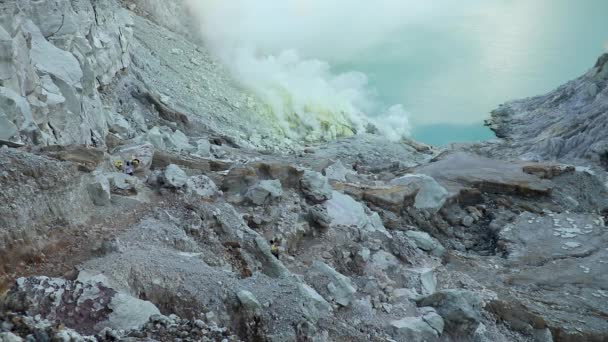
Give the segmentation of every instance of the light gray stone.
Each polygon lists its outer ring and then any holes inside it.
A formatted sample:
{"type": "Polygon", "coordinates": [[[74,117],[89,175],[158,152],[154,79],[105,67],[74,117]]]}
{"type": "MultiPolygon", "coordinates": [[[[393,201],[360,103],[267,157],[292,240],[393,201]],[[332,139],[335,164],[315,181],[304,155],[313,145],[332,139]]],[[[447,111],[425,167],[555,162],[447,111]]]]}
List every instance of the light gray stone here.
{"type": "Polygon", "coordinates": [[[438,332],[420,317],[407,317],[389,322],[393,332],[393,337],[400,341],[417,342],[424,342],[437,341],[438,337],[438,332]]]}
{"type": "Polygon", "coordinates": [[[8,119],[4,114],[0,113],[0,139],[8,141],[13,139],[12,138],[18,133],[18,129],[13,122],[8,119]]]}
{"type": "Polygon", "coordinates": [[[357,290],[356,289],[349,278],[341,274],[323,262],[314,261],[312,267],[316,271],[323,275],[328,281],[326,285],[326,291],[323,291],[329,295],[329,300],[333,301],[342,306],[346,306],[350,305],[357,290]]]}
{"type": "Polygon", "coordinates": [[[434,293],[436,290],[437,285],[437,281],[436,276],[434,270],[429,268],[430,269],[423,269],[419,272],[421,284],[422,292],[425,295],[434,293]]]}
{"type": "Polygon", "coordinates": [[[357,173],[351,168],[347,169],[339,159],[337,162],[325,168],[325,176],[330,180],[334,180],[343,182],[347,181],[347,175],[354,175],[357,173]]]}
{"type": "Polygon", "coordinates": [[[105,175],[99,174],[94,177],[94,179],[87,187],[88,192],[91,199],[95,205],[100,206],[105,206],[110,204],[111,200],[110,185],[109,181],[105,175]]]}
{"type": "Polygon", "coordinates": [[[283,193],[280,180],[263,180],[249,188],[245,196],[250,202],[257,205],[261,205],[267,202],[281,197],[283,193]]]}
{"type": "Polygon", "coordinates": [[[123,173],[115,172],[108,175],[110,182],[111,193],[112,192],[118,193],[122,195],[129,194],[136,194],[138,190],[138,187],[142,185],[140,180],[136,177],[123,173]]]}
{"type": "Polygon", "coordinates": [[[433,311],[423,314],[422,319],[434,329],[440,336],[443,332],[445,323],[444,322],[442,317],[433,310],[433,311]]]}
{"type": "Polygon", "coordinates": [[[0,341],[7,342],[20,342],[24,341],[22,338],[10,332],[0,332],[0,341]]]}
{"type": "Polygon", "coordinates": [[[448,329],[458,331],[473,332],[478,326],[481,320],[481,316],[482,302],[478,295],[470,291],[464,290],[449,289],[440,291],[423,298],[417,301],[418,306],[430,306],[434,307],[444,320],[448,329]]]}
{"type": "Polygon", "coordinates": [[[429,176],[421,174],[413,174],[411,175],[407,175],[393,180],[389,183],[396,185],[412,186],[418,189],[418,193],[416,194],[414,206],[418,209],[439,210],[448,198],[448,191],[433,178],[429,176]]]}
{"type": "Polygon", "coordinates": [[[113,133],[119,134],[122,138],[128,138],[134,132],[128,121],[121,115],[116,114],[114,115],[110,115],[111,121],[109,124],[109,131],[113,133]]]}
{"type": "Polygon", "coordinates": [[[188,178],[186,185],[187,192],[196,196],[203,199],[210,199],[219,194],[219,190],[214,182],[208,177],[204,175],[196,175],[188,178]]]}
{"type": "Polygon", "coordinates": [[[211,146],[210,142],[206,139],[201,139],[197,141],[197,145],[195,154],[196,154],[202,157],[209,157],[211,153],[211,146]]]}
{"type": "Polygon", "coordinates": [[[31,48],[30,55],[32,60],[32,64],[42,73],[50,74],[63,81],[70,86],[81,88],[80,82],[83,77],[83,72],[77,59],[70,53],[55,46],[47,41],[36,25],[30,21],[26,21],[24,27],[32,36],[31,48]]]}
{"type": "Polygon", "coordinates": [[[441,244],[441,243],[429,235],[428,233],[420,231],[408,231],[404,233],[406,236],[414,241],[417,247],[425,251],[430,252],[434,255],[440,257],[445,253],[445,248],[441,244]]]}
{"type": "Polygon", "coordinates": [[[109,327],[116,330],[126,330],[138,328],[149,321],[150,316],[160,314],[160,312],[156,306],[150,302],[138,299],[123,293],[117,293],[111,300],[108,306],[112,311],[108,317],[107,322],[102,323],[99,327],[109,327]]]}
{"type": "MultiPolygon", "coordinates": [[[[333,310],[330,303],[329,303],[314,289],[308,285],[304,283],[300,284],[300,289],[303,295],[307,298],[304,302],[308,304],[313,304],[314,308],[322,313],[328,313],[333,310]]],[[[314,321],[318,320],[318,316],[314,319],[314,321]]]]}
{"type": "Polygon", "coordinates": [[[163,175],[163,179],[165,187],[180,188],[185,186],[188,180],[187,174],[180,168],[174,164],[169,164],[165,169],[163,175]]]}
{"type": "Polygon", "coordinates": [[[170,128],[165,126],[161,127],[156,126],[148,131],[147,136],[148,140],[153,144],[155,148],[162,150],[179,152],[183,151],[188,152],[195,152],[197,149],[193,146],[189,144],[189,139],[184,133],[179,130],[174,131],[170,128]]]}
{"type": "Polygon", "coordinates": [[[245,290],[240,290],[237,294],[239,301],[243,307],[247,310],[254,312],[262,309],[262,306],[254,295],[249,291],[245,290]]]}
{"type": "Polygon", "coordinates": [[[331,226],[354,226],[361,230],[371,234],[377,232],[381,235],[388,237],[392,236],[387,231],[382,222],[378,214],[374,213],[370,215],[367,214],[364,206],[349,196],[336,191],[334,191],[330,200],[325,203],[328,215],[331,219],[331,226]]]}
{"type": "Polygon", "coordinates": [[[331,199],[332,195],[332,189],[328,182],[328,179],[320,173],[315,171],[305,170],[300,182],[301,188],[306,197],[310,200],[319,203],[331,199]]]}
{"type": "Polygon", "coordinates": [[[26,127],[34,124],[33,116],[30,105],[26,100],[13,90],[4,87],[0,87],[0,117],[4,123],[0,122],[0,129],[5,126],[4,130],[11,131],[18,131],[26,128],[26,127]],[[8,124],[12,121],[13,125],[8,124]]]}
{"type": "Polygon", "coordinates": [[[466,217],[463,217],[461,222],[463,226],[468,227],[472,226],[474,224],[475,220],[472,216],[468,215],[464,216],[466,217]]]}

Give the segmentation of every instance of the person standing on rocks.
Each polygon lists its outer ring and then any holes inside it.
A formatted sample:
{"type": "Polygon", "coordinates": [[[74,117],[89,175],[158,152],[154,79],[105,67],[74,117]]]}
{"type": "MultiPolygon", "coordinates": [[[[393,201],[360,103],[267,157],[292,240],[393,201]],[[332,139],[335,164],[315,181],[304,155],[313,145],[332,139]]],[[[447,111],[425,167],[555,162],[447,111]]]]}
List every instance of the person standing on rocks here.
{"type": "Polygon", "coordinates": [[[279,243],[278,239],[272,239],[274,240],[270,240],[271,247],[270,250],[273,255],[278,259],[279,259],[279,243]]]}

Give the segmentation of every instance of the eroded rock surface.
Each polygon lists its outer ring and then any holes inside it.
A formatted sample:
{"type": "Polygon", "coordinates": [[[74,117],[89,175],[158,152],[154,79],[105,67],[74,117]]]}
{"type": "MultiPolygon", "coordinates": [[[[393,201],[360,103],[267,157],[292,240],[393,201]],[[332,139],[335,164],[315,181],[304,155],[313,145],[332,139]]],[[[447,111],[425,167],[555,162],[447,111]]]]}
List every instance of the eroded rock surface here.
{"type": "Polygon", "coordinates": [[[191,22],[171,20],[176,13],[186,14],[179,1],[146,0],[61,1],[5,1],[0,4],[0,259],[0,289],[8,291],[0,300],[0,340],[118,341],[567,341],[603,341],[608,339],[607,236],[608,193],[603,169],[570,164],[572,155],[579,152],[601,164],[603,113],[606,56],[586,76],[559,89],[554,95],[513,103],[494,115],[497,131],[512,142],[441,151],[410,141],[391,142],[378,135],[362,133],[333,141],[304,144],[283,138],[272,125],[257,116],[264,106],[242,91],[189,30],[191,22]],[[507,159],[528,152],[543,158],[507,159]],[[548,163],[528,160],[568,157],[548,163]]]}

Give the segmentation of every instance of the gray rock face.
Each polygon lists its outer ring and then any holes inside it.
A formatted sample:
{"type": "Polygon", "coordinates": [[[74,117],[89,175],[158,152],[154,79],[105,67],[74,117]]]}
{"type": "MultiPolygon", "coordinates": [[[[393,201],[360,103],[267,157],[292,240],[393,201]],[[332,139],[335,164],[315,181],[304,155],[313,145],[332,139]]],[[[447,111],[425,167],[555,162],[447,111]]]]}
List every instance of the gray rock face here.
{"type": "Polygon", "coordinates": [[[242,290],[237,293],[237,296],[239,300],[239,301],[245,310],[247,310],[253,312],[260,310],[263,307],[252,293],[246,290],[242,290]]]}
{"type": "Polygon", "coordinates": [[[435,310],[429,310],[429,311],[423,314],[422,319],[428,324],[440,335],[443,333],[445,323],[444,322],[442,317],[435,312],[435,310]]]}
{"type": "Polygon", "coordinates": [[[211,152],[211,145],[207,139],[201,139],[197,141],[197,148],[195,154],[196,154],[202,157],[206,157],[210,156],[211,152]]]}
{"type": "Polygon", "coordinates": [[[97,88],[110,84],[115,75],[130,64],[128,43],[132,36],[132,23],[126,12],[113,1],[84,1],[74,2],[63,0],[51,2],[31,2],[7,1],[0,4],[0,11],[12,14],[4,20],[4,28],[0,34],[0,43],[3,47],[0,59],[0,108],[4,109],[0,117],[0,138],[37,144],[103,144],[103,139],[108,131],[108,123],[113,114],[105,111],[97,88]]]}
{"type": "Polygon", "coordinates": [[[280,180],[263,180],[254,185],[247,190],[245,197],[252,203],[257,205],[261,205],[267,202],[281,197],[283,193],[280,180]]]}
{"type": "Polygon", "coordinates": [[[479,324],[481,317],[482,301],[475,293],[464,290],[443,290],[416,301],[419,306],[430,306],[435,307],[445,322],[447,327],[453,331],[473,332],[479,324]]]}
{"type": "Polygon", "coordinates": [[[108,175],[110,182],[111,192],[116,194],[129,196],[130,195],[137,195],[138,192],[143,186],[142,182],[136,177],[127,174],[115,172],[108,175]]]}
{"type": "Polygon", "coordinates": [[[188,138],[182,131],[178,130],[173,131],[168,127],[154,127],[148,131],[148,139],[154,146],[157,150],[165,150],[179,152],[193,152],[197,149],[190,144],[188,138]]]}
{"type": "Polygon", "coordinates": [[[472,226],[474,222],[475,221],[473,217],[469,215],[465,215],[467,216],[463,217],[461,222],[463,226],[468,227],[472,226]]]}
{"type": "Polygon", "coordinates": [[[419,317],[408,317],[390,322],[390,325],[393,330],[393,336],[399,340],[417,342],[438,341],[438,332],[426,322],[426,321],[419,317]]]}
{"type": "Polygon", "coordinates": [[[188,193],[195,195],[200,198],[205,199],[210,199],[219,194],[219,190],[213,181],[208,177],[204,175],[195,176],[189,177],[186,183],[186,188],[188,193]]]}
{"type": "Polygon", "coordinates": [[[22,338],[10,332],[3,332],[1,333],[0,334],[0,339],[1,341],[10,342],[20,342],[24,341],[22,338]]]}
{"type": "Polygon", "coordinates": [[[342,306],[349,306],[353,300],[356,289],[349,278],[339,273],[323,262],[315,261],[312,266],[311,273],[307,276],[311,279],[316,279],[312,283],[318,286],[317,290],[327,301],[336,303],[342,306]]]}
{"type": "Polygon", "coordinates": [[[34,241],[54,228],[42,222],[63,222],[68,225],[85,223],[88,218],[95,212],[93,202],[89,193],[88,185],[92,181],[90,176],[79,172],[75,164],[67,163],[10,149],[0,149],[1,166],[0,171],[0,236],[0,251],[9,246],[19,247],[19,241],[34,241]]]}
{"type": "Polygon", "coordinates": [[[604,164],[608,150],[608,139],[605,133],[608,126],[608,54],[604,54],[598,60],[594,67],[582,76],[545,95],[509,102],[492,111],[492,118],[486,122],[499,138],[504,138],[505,153],[523,155],[532,159],[590,159],[604,164]]]}
{"type": "Polygon", "coordinates": [[[439,210],[448,198],[448,191],[431,177],[424,175],[406,175],[391,181],[391,184],[401,185],[413,187],[419,191],[416,195],[414,206],[419,209],[439,210]]]}
{"type": "Polygon", "coordinates": [[[169,164],[165,169],[163,175],[163,179],[165,186],[175,188],[180,188],[186,185],[189,178],[185,172],[175,164],[169,164]]]}
{"type": "Polygon", "coordinates": [[[419,231],[406,231],[406,236],[414,241],[417,247],[425,251],[431,252],[434,255],[440,257],[445,253],[445,249],[440,242],[430,236],[428,233],[419,231]]]}
{"type": "Polygon", "coordinates": [[[328,213],[327,209],[324,206],[320,205],[315,205],[309,210],[309,214],[311,221],[315,223],[321,227],[322,228],[329,228],[331,224],[332,220],[328,213]]]}
{"type": "MultiPolygon", "coordinates": [[[[599,216],[586,214],[549,213],[545,216],[536,216],[529,213],[524,213],[517,217],[512,223],[505,226],[499,233],[500,244],[504,246],[509,267],[516,267],[518,272],[510,275],[509,288],[519,293],[517,298],[523,302],[531,302],[530,309],[519,310],[519,317],[531,316],[521,320],[527,325],[531,325],[537,329],[544,329],[544,325],[535,324],[538,319],[534,318],[530,312],[543,312],[542,318],[552,330],[559,329],[562,336],[576,336],[579,330],[586,331],[590,340],[601,337],[608,327],[606,321],[580,310],[582,302],[594,312],[603,312],[608,310],[608,294],[602,286],[608,281],[608,264],[604,262],[608,257],[608,252],[604,245],[608,235],[603,219],[599,216]],[[539,292],[527,292],[522,289],[528,286],[544,287],[552,284],[547,290],[539,292]],[[580,321],[568,323],[570,315],[576,313],[580,321]],[[561,302],[557,308],[546,304],[553,301],[561,302]],[[582,293],[584,297],[564,294],[569,293],[582,293]],[[594,299],[586,301],[585,297],[594,299]]],[[[508,311],[495,304],[495,311],[504,316],[505,311],[518,312],[514,304],[508,311]]],[[[497,277],[492,272],[485,275],[490,278],[497,277]]]]}
{"type": "Polygon", "coordinates": [[[302,190],[306,196],[309,200],[319,203],[331,199],[332,194],[332,190],[327,178],[321,174],[317,172],[306,170],[304,173],[300,182],[302,190]]]}
{"type": "Polygon", "coordinates": [[[347,176],[355,175],[356,173],[351,168],[349,169],[344,166],[341,161],[337,161],[337,162],[329,166],[324,170],[326,177],[330,180],[335,180],[344,182],[347,181],[347,176]]]}
{"type": "Polygon", "coordinates": [[[334,191],[330,200],[326,202],[327,212],[333,226],[353,226],[358,229],[370,232],[377,232],[381,235],[389,237],[390,236],[377,213],[368,214],[366,211],[366,207],[349,196],[338,192],[334,191]]]}
{"type": "Polygon", "coordinates": [[[110,204],[111,197],[110,190],[110,185],[108,179],[103,175],[96,175],[94,181],[87,186],[88,191],[92,201],[96,205],[100,206],[104,206],[110,204]]]}
{"type": "Polygon", "coordinates": [[[457,152],[448,155],[433,163],[418,168],[417,172],[431,176],[444,187],[448,190],[451,196],[468,187],[487,192],[513,194],[528,196],[544,196],[551,193],[553,184],[549,181],[527,173],[522,170],[527,163],[521,162],[509,162],[487,158],[467,153],[457,152]]]}

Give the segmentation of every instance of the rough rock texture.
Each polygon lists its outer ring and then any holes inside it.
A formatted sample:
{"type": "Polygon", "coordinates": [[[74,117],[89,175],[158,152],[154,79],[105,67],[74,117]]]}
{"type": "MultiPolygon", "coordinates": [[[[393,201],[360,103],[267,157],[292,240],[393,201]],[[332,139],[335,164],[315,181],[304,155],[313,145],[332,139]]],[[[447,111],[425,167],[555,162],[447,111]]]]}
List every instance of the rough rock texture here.
{"type": "Polygon", "coordinates": [[[0,139],[41,144],[68,144],[72,143],[102,145],[109,126],[115,119],[113,114],[107,111],[102,102],[99,88],[110,84],[116,74],[130,65],[129,52],[129,42],[132,36],[132,22],[127,12],[111,0],[97,1],[5,1],[0,4],[0,12],[5,13],[1,19],[0,42],[3,46],[0,58],[0,104],[4,110],[0,114],[0,139]]]}
{"type": "MultiPolygon", "coordinates": [[[[196,38],[184,33],[191,23],[174,18],[184,11],[180,1],[57,0],[53,1],[0,1],[0,292],[9,291],[0,300],[0,339],[44,341],[490,341],[604,341],[608,339],[606,227],[608,208],[605,171],[559,160],[550,163],[505,159],[525,152],[526,134],[542,140],[548,135],[532,131],[552,121],[533,122],[539,111],[512,119],[513,129],[503,128],[514,140],[441,151],[410,141],[391,142],[378,135],[363,133],[329,142],[302,143],[281,138],[257,101],[242,91],[196,38]],[[139,162],[132,171],[119,166],[136,158],[139,162]]],[[[605,56],[591,73],[559,90],[571,94],[543,102],[557,116],[551,129],[573,123],[572,108],[580,109],[576,117],[591,123],[585,132],[552,130],[550,135],[566,141],[554,157],[568,157],[581,146],[601,141],[593,127],[603,127],[603,116],[590,113],[605,99],[605,56]],[[598,91],[592,96],[582,95],[582,86],[594,83],[598,91]]]]}
{"type": "MultiPolygon", "coordinates": [[[[36,236],[44,236],[45,232],[61,225],[84,223],[93,211],[94,204],[89,195],[89,187],[95,187],[95,178],[79,172],[75,164],[58,161],[47,157],[30,154],[8,149],[0,149],[0,156],[2,168],[0,172],[0,186],[2,190],[0,194],[0,248],[4,249],[11,246],[17,247],[25,243],[32,243],[36,236]]],[[[103,196],[108,196],[104,191],[103,196]]]]}
{"type": "Polygon", "coordinates": [[[104,278],[101,276],[96,278],[73,282],[62,279],[42,277],[30,278],[19,278],[15,286],[9,292],[3,302],[3,309],[15,312],[23,312],[31,316],[42,315],[48,320],[61,323],[70,328],[77,329],[86,334],[92,334],[107,328],[118,330],[126,330],[135,329],[147,322],[150,316],[161,313],[152,303],[143,301],[110,288],[104,278]]]}
{"type": "Polygon", "coordinates": [[[608,54],[604,54],[597,61],[594,67],[582,76],[545,95],[509,102],[492,111],[492,117],[486,124],[496,133],[497,137],[504,139],[511,154],[523,155],[529,159],[551,160],[558,159],[589,159],[607,166],[608,160],[608,141],[606,136],[608,109],[608,54]]]}

